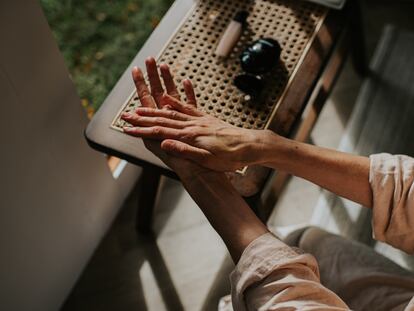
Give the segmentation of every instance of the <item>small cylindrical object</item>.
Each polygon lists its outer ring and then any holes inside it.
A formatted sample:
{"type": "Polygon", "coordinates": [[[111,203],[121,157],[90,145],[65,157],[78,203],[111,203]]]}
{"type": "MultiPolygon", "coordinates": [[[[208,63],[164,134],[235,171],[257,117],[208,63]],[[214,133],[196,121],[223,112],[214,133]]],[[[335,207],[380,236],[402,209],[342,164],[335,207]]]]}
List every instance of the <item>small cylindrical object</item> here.
{"type": "Polygon", "coordinates": [[[227,58],[239,40],[241,36],[247,20],[248,15],[248,11],[238,11],[232,21],[229,24],[220,40],[215,52],[215,56],[216,55],[223,58],[227,58]]]}

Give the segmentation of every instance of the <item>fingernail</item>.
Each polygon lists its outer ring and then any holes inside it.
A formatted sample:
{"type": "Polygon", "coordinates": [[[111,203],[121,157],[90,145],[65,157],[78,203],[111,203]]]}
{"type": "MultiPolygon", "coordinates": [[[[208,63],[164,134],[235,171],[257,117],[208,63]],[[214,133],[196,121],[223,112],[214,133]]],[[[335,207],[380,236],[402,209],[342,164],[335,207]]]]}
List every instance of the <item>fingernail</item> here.
{"type": "Polygon", "coordinates": [[[121,117],[123,118],[127,118],[131,117],[131,114],[126,112],[122,113],[121,117]]]}

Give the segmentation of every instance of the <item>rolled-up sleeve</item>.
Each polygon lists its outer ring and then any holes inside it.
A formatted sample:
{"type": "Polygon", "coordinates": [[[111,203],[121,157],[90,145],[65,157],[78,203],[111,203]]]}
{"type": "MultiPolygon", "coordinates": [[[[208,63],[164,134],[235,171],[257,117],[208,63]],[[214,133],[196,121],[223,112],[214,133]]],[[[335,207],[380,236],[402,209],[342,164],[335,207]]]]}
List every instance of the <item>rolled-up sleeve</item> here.
{"type": "Polygon", "coordinates": [[[244,251],[235,269],[230,276],[232,288],[232,300],[234,311],[247,310],[349,310],[345,303],[333,292],[321,285],[319,278],[319,271],[317,263],[314,257],[308,254],[302,254],[287,246],[281,246],[273,235],[269,233],[254,240],[244,251]]]}
{"type": "Polygon", "coordinates": [[[372,220],[374,238],[387,243],[408,253],[414,254],[414,159],[410,157],[402,155],[392,155],[383,153],[370,156],[370,183],[373,194],[373,222],[372,220]]]}

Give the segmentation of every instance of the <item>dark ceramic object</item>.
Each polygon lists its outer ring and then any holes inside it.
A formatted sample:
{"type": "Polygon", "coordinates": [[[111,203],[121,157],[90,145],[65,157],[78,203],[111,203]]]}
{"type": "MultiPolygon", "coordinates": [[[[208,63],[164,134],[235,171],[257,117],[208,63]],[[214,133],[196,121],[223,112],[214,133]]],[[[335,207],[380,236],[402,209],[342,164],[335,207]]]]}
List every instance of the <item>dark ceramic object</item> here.
{"type": "Polygon", "coordinates": [[[237,76],[234,80],[236,87],[247,94],[254,96],[259,96],[264,87],[264,80],[263,75],[270,72],[278,65],[281,52],[281,48],[279,44],[276,40],[269,38],[263,38],[254,42],[245,49],[240,56],[241,66],[245,73],[237,76]]]}
{"type": "Polygon", "coordinates": [[[268,72],[272,70],[276,67],[279,62],[281,52],[281,48],[279,44],[276,40],[269,38],[264,38],[258,40],[254,42],[245,49],[240,56],[241,66],[244,71],[248,73],[256,75],[260,75],[268,72]]]}
{"type": "Polygon", "coordinates": [[[263,89],[264,86],[262,78],[260,76],[256,76],[251,74],[242,74],[235,77],[234,82],[237,88],[245,93],[255,97],[259,95],[263,89]]]}

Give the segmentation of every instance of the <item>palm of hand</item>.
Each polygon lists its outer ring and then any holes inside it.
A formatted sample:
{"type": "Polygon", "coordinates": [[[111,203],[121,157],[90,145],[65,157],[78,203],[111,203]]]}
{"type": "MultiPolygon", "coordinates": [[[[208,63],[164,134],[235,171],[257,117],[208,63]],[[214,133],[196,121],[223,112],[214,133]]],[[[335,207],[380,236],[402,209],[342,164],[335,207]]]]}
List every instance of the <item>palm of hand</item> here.
{"type": "Polygon", "coordinates": [[[170,108],[174,110],[156,109],[146,107],[138,108],[136,115],[127,115],[123,118],[135,126],[137,126],[127,131],[129,134],[149,139],[162,140],[161,149],[180,158],[185,158],[209,169],[220,171],[234,171],[246,165],[253,163],[253,154],[250,149],[251,144],[257,139],[257,131],[238,128],[196,109],[194,92],[189,97],[193,97],[192,101],[194,105],[183,104],[173,96],[162,96],[160,100],[161,106],[170,108]]]}
{"type": "MultiPolygon", "coordinates": [[[[147,86],[141,70],[135,67],[132,73],[138,94],[142,107],[166,111],[171,108],[163,103],[162,99],[164,94],[157,67],[155,60],[151,57],[146,61],[146,65],[151,87],[151,93],[147,86]]],[[[166,164],[180,175],[188,172],[195,171],[201,172],[203,169],[194,163],[188,160],[175,157],[162,150],[160,141],[144,138],[144,142],[145,146],[166,164]]],[[[170,72],[168,66],[165,65],[161,67],[161,71],[165,86],[169,95],[178,100],[179,100],[179,95],[178,93],[170,72]]],[[[191,83],[185,81],[184,86],[188,97],[195,102],[195,97],[192,88],[191,83]]],[[[128,122],[133,115],[129,114],[125,114],[121,117],[128,122]]],[[[131,128],[123,128],[126,133],[130,134],[131,128]]]]}
{"type": "Polygon", "coordinates": [[[139,69],[134,69],[133,75],[139,97],[143,107],[137,109],[135,114],[124,114],[123,119],[132,124],[134,128],[126,128],[125,132],[131,135],[161,142],[158,148],[147,146],[170,167],[179,160],[176,158],[191,160],[192,164],[196,163],[200,166],[217,171],[234,171],[248,165],[257,163],[254,158],[261,153],[262,144],[260,143],[262,131],[258,131],[238,128],[196,109],[196,97],[190,81],[186,79],[183,84],[187,99],[187,105],[181,102],[170,72],[167,65],[160,66],[162,76],[168,95],[164,93],[159,76],[155,60],[151,58],[147,60],[146,64],[151,87],[151,93],[146,85],[142,73],[139,69]]]}

